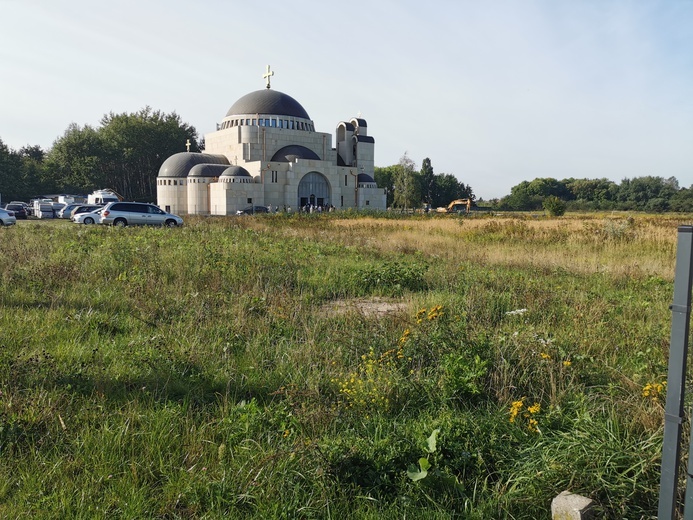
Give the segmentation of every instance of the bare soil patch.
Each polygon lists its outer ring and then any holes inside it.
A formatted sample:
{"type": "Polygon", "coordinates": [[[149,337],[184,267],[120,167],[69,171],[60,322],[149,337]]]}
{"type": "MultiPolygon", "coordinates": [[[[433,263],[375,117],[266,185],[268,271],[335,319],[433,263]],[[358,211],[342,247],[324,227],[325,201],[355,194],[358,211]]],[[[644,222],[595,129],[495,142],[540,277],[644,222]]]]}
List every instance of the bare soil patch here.
{"type": "Polygon", "coordinates": [[[409,303],[401,300],[382,298],[356,298],[358,299],[338,300],[325,304],[322,309],[327,315],[341,315],[354,312],[359,313],[366,317],[383,317],[390,316],[402,313],[408,307],[409,303]]]}

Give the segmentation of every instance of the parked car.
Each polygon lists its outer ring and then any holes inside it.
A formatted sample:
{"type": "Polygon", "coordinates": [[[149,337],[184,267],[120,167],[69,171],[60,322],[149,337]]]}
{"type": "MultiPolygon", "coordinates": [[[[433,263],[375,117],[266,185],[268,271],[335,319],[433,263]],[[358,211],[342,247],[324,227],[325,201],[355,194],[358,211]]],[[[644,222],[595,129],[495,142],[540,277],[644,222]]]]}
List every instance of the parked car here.
{"type": "MultiPolygon", "coordinates": [[[[104,206],[94,204],[90,205],[91,204],[81,204],[76,207],[69,212],[69,216],[63,218],[68,218],[73,220],[73,217],[82,213],[88,213],[93,212],[102,208],[104,206]]],[[[62,213],[65,214],[65,212],[62,213]]]]}
{"type": "Polygon", "coordinates": [[[264,206],[248,206],[242,210],[238,210],[235,215],[251,215],[261,213],[269,213],[269,208],[264,206]]]}
{"type": "Polygon", "coordinates": [[[3,209],[0,209],[0,226],[7,226],[16,224],[16,218],[14,212],[3,209]]]}
{"type": "Polygon", "coordinates": [[[59,218],[59,215],[62,210],[67,206],[67,204],[54,202],[53,204],[52,202],[53,214],[53,218],[59,218]]]}
{"type": "Polygon", "coordinates": [[[18,204],[24,207],[28,216],[29,216],[33,215],[31,205],[25,202],[21,201],[12,201],[8,204],[18,204]]]}
{"type": "Polygon", "coordinates": [[[73,211],[82,204],[80,203],[71,203],[62,208],[58,214],[58,217],[61,218],[66,219],[70,219],[73,211]]]}
{"type": "Polygon", "coordinates": [[[112,202],[103,207],[101,223],[106,224],[123,227],[130,225],[155,225],[171,227],[182,226],[184,221],[181,217],[165,212],[153,204],[130,202],[112,202]]]}
{"type": "Polygon", "coordinates": [[[90,212],[80,213],[71,217],[72,222],[80,224],[85,224],[89,225],[92,224],[101,223],[101,213],[104,208],[99,208],[90,212]]]}
{"type": "Polygon", "coordinates": [[[7,203],[4,208],[6,211],[10,211],[14,212],[16,219],[27,219],[28,214],[25,208],[22,204],[16,203],[7,203]]]}

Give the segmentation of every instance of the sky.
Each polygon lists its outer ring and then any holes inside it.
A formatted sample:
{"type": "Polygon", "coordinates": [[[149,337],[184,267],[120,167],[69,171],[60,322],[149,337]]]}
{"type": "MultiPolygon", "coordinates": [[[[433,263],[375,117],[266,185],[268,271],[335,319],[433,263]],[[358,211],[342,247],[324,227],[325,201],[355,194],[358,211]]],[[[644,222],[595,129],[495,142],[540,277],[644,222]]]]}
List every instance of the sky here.
{"type": "Polygon", "coordinates": [[[539,177],[624,179],[642,176],[676,177],[683,188],[693,186],[693,0],[456,0],[341,2],[326,0],[196,0],[153,0],[98,2],[91,0],[0,0],[0,140],[12,149],[37,145],[47,151],[72,123],[97,127],[105,114],[133,113],[147,106],[165,113],[175,112],[202,135],[213,131],[237,98],[266,86],[262,76],[268,63],[273,70],[272,87],[299,100],[319,130],[333,135],[339,122],[361,115],[375,141],[375,166],[396,165],[405,154],[418,166],[428,157],[436,174],[452,173],[483,199],[504,197],[518,183],[539,177]]]}

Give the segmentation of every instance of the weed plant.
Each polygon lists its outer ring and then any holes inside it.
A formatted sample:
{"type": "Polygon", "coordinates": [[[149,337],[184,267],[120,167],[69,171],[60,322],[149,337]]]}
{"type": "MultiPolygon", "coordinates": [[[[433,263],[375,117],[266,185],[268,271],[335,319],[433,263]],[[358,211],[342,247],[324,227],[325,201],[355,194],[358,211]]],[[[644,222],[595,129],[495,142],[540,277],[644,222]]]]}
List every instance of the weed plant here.
{"type": "Polygon", "coordinates": [[[183,229],[114,228],[31,221],[0,231],[0,504],[0,518],[487,518],[549,519],[551,499],[565,489],[596,499],[602,518],[655,518],[656,512],[677,221],[666,217],[570,215],[555,219],[347,213],[319,215],[273,215],[250,218],[188,218],[183,229]]]}

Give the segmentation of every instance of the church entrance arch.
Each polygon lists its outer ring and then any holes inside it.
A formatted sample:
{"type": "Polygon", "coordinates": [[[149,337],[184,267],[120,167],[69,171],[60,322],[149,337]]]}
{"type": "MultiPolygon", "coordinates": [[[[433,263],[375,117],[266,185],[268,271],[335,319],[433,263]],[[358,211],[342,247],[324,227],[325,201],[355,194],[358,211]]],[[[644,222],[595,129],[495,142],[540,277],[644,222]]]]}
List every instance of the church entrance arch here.
{"type": "Polygon", "coordinates": [[[329,204],[331,204],[331,193],[329,181],[321,173],[313,171],[305,175],[301,180],[298,187],[298,200],[300,209],[312,206],[325,208],[329,204]]]}

